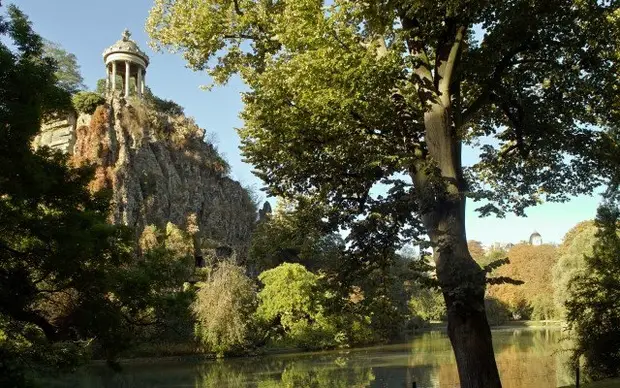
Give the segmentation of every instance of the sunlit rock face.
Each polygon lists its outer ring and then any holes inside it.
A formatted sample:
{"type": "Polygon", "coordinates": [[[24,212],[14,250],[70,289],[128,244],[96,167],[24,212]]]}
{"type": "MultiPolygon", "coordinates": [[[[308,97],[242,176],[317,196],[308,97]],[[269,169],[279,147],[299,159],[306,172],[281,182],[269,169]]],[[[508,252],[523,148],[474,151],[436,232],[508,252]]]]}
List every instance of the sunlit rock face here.
{"type": "Polygon", "coordinates": [[[75,142],[76,114],[68,114],[66,115],[58,115],[49,119],[44,123],[42,124],[40,133],[35,138],[33,142],[33,147],[36,149],[43,146],[66,153],[71,153],[75,142]]]}
{"type": "MultiPolygon", "coordinates": [[[[93,190],[105,188],[111,189],[113,193],[111,217],[113,222],[130,226],[140,235],[146,225],[156,225],[163,228],[170,222],[184,229],[191,229],[203,246],[206,242],[209,247],[231,247],[239,258],[245,257],[252,229],[256,219],[256,207],[249,193],[240,184],[227,176],[228,166],[212,145],[204,141],[205,131],[197,126],[193,120],[182,115],[171,116],[157,112],[138,99],[127,101],[116,96],[97,108],[92,115],[80,114],[62,122],[62,147],[54,147],[71,155],[71,162],[77,165],[94,164],[96,168],[95,179],[90,183],[93,190]]],[[[43,132],[35,140],[35,146],[51,145],[61,137],[55,134],[47,135],[43,132]]]]}

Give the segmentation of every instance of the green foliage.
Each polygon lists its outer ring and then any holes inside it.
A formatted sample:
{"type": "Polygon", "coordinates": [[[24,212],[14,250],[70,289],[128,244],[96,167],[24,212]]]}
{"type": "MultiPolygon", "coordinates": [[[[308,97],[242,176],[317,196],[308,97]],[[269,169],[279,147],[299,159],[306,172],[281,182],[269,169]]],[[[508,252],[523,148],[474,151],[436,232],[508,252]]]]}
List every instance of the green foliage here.
{"type": "Polygon", "coordinates": [[[294,207],[292,203],[284,201],[279,201],[275,211],[258,224],[253,234],[249,253],[252,264],[258,272],[273,268],[285,262],[301,264],[312,271],[334,269],[340,258],[340,254],[344,247],[344,243],[338,234],[325,234],[317,227],[317,223],[311,214],[307,214],[303,208],[294,207]]]}
{"type": "Polygon", "coordinates": [[[0,84],[0,161],[3,167],[0,171],[0,323],[0,353],[9,357],[8,362],[0,361],[0,386],[13,386],[27,383],[24,369],[28,368],[28,375],[71,370],[88,358],[90,352],[111,361],[139,339],[145,327],[155,327],[167,302],[182,286],[179,280],[187,275],[187,258],[167,250],[137,255],[134,249],[133,233],[125,227],[108,224],[109,198],[105,192],[91,192],[88,187],[94,175],[91,167],[71,168],[65,156],[45,148],[33,152],[30,146],[44,116],[72,110],[69,92],[58,85],[56,64],[45,55],[42,39],[33,32],[27,19],[15,6],[8,6],[8,21],[3,14],[0,23],[0,72],[3,80],[0,84]]]}
{"type": "Polygon", "coordinates": [[[383,268],[377,268],[368,272],[366,278],[358,283],[364,294],[364,299],[360,304],[361,311],[370,318],[370,325],[375,341],[386,342],[399,337],[403,330],[408,310],[407,306],[408,298],[405,282],[412,278],[409,261],[402,258],[398,255],[393,255],[388,261],[389,265],[383,268]]]}
{"type": "Polygon", "coordinates": [[[484,267],[493,262],[499,260],[504,259],[508,257],[508,252],[501,248],[499,249],[492,249],[483,257],[478,260],[477,259],[478,264],[482,267],[484,267]]]}
{"type": "Polygon", "coordinates": [[[1,322],[0,327],[0,334],[2,329],[6,329],[9,337],[0,335],[0,383],[2,387],[39,387],[31,380],[34,376],[43,374],[50,375],[73,372],[77,365],[83,365],[90,357],[89,346],[78,342],[68,341],[49,343],[35,326],[26,324],[17,329],[5,326],[6,322],[1,322]]]}
{"type": "Polygon", "coordinates": [[[54,74],[56,78],[57,86],[66,91],[72,94],[85,89],[82,76],[80,73],[79,65],[75,55],[66,51],[58,44],[50,41],[44,40],[43,55],[54,60],[56,70],[54,74]]]}
{"type": "Polygon", "coordinates": [[[411,313],[415,323],[420,326],[421,326],[431,321],[442,321],[446,319],[446,310],[442,295],[438,289],[430,288],[423,288],[418,286],[413,292],[408,304],[411,313]]]}
{"type": "Polygon", "coordinates": [[[495,298],[489,297],[485,299],[485,309],[487,317],[489,324],[493,326],[497,326],[501,325],[506,322],[510,319],[512,314],[509,306],[505,303],[495,298]]]}
{"type": "Polygon", "coordinates": [[[579,273],[571,280],[569,288],[570,295],[566,303],[567,320],[576,337],[574,360],[578,360],[582,355],[585,359],[585,370],[592,379],[620,376],[620,217],[620,211],[615,203],[607,203],[599,208],[595,225],[598,229],[592,255],[585,257],[585,270],[579,273]]]}
{"type": "MultiPolygon", "coordinates": [[[[476,317],[484,297],[485,278],[466,250],[464,209],[467,198],[478,202],[481,215],[514,213],[524,216],[525,209],[545,201],[565,201],[569,195],[589,194],[608,178],[620,151],[609,131],[618,123],[620,28],[616,1],[549,0],[481,1],[348,1],[155,0],[146,27],[156,46],[182,53],[192,69],[208,71],[215,83],[223,83],[238,74],[250,89],[244,94],[243,127],[239,129],[244,155],[273,196],[306,200],[317,218],[324,221],[323,233],[349,230],[342,274],[363,281],[369,273],[377,284],[392,265],[395,251],[401,246],[428,236],[438,258],[437,275],[453,317],[476,317]],[[472,166],[463,166],[461,150],[467,145],[479,156],[472,166]]],[[[468,365],[486,362],[485,374],[471,370],[470,385],[500,386],[490,345],[485,349],[456,351],[460,374],[468,374],[468,365]],[[468,359],[483,354],[485,361],[468,359]]],[[[485,327],[472,333],[482,345],[490,343],[485,327]]],[[[551,298],[549,278],[533,287],[551,298]]],[[[468,318],[453,324],[467,324],[468,318]]]]}
{"type": "MultiPolygon", "coordinates": [[[[141,254],[139,259],[133,265],[126,268],[124,274],[124,286],[132,289],[125,291],[142,295],[140,302],[146,307],[140,310],[139,320],[142,326],[135,333],[134,343],[142,343],[152,341],[186,341],[191,342],[193,337],[193,321],[190,308],[195,296],[195,290],[191,287],[186,287],[185,282],[189,280],[194,270],[193,248],[188,234],[169,222],[163,231],[152,226],[147,226],[143,232],[139,241],[141,254]]],[[[119,290],[124,291],[124,287],[119,290]]]]}
{"type": "Polygon", "coordinates": [[[270,325],[276,324],[281,327],[287,339],[297,346],[304,349],[317,349],[333,347],[337,344],[337,338],[335,338],[337,331],[333,321],[325,313],[324,308],[326,296],[320,288],[319,281],[320,277],[307,270],[303,265],[295,263],[283,263],[277,267],[263,272],[259,276],[259,280],[265,285],[258,295],[259,305],[256,315],[258,319],[270,325]]]}
{"type": "Polygon", "coordinates": [[[257,299],[256,294],[256,287],[250,278],[246,276],[243,268],[227,261],[218,264],[216,268],[207,281],[200,283],[196,299],[192,307],[196,321],[196,335],[209,351],[214,351],[219,357],[228,354],[238,354],[247,351],[252,345],[252,338],[257,335],[252,320],[252,316],[256,308],[257,299]]]}
{"type": "Polygon", "coordinates": [[[158,112],[169,115],[174,116],[184,115],[184,108],[172,100],[168,100],[160,98],[156,96],[151,92],[150,88],[146,87],[144,95],[146,101],[158,112]]]}
{"type": "MultiPolygon", "coordinates": [[[[118,276],[118,265],[126,260],[126,235],[123,229],[109,226],[106,222],[108,202],[101,194],[93,195],[85,188],[92,175],[89,169],[69,169],[65,164],[65,158],[46,149],[33,153],[30,147],[31,141],[39,129],[42,116],[71,109],[69,92],[59,87],[54,73],[58,69],[52,59],[44,56],[42,39],[32,32],[29,20],[14,6],[8,6],[8,21],[3,14],[0,21],[3,38],[0,43],[0,71],[3,81],[0,86],[0,150],[0,217],[3,226],[0,235],[0,324],[2,352],[13,354],[9,363],[2,363],[1,376],[16,376],[16,381],[3,381],[0,385],[16,384],[21,378],[19,369],[27,366],[33,373],[56,362],[60,366],[66,363],[61,354],[54,357],[53,347],[63,343],[68,347],[81,345],[74,339],[85,339],[101,334],[84,320],[84,313],[94,307],[111,314],[120,313],[121,304],[103,297],[118,276]],[[10,42],[15,51],[5,44],[10,42]]],[[[119,328],[111,324],[110,330],[119,328]]]]}
{"type": "Polygon", "coordinates": [[[105,103],[105,99],[100,94],[95,92],[82,91],[76,93],[72,98],[72,102],[74,107],[77,112],[82,113],[93,114],[97,107],[105,103]]]}
{"type": "Polygon", "coordinates": [[[558,317],[558,313],[556,307],[553,300],[554,299],[547,295],[536,295],[529,303],[529,307],[530,305],[532,310],[531,315],[531,319],[538,320],[549,320],[554,319],[558,317]]]}
{"type": "Polygon", "coordinates": [[[390,255],[392,262],[382,267],[370,267],[363,271],[351,270],[343,253],[345,247],[342,238],[336,233],[326,233],[322,230],[320,221],[312,211],[305,206],[309,205],[302,200],[297,202],[279,201],[275,212],[261,220],[253,236],[250,254],[252,266],[261,270],[272,268],[285,262],[301,264],[309,273],[318,272],[322,274],[316,291],[323,313],[338,330],[338,345],[391,340],[401,333],[407,309],[407,300],[404,281],[409,271],[407,267],[408,261],[395,254],[390,255]],[[325,293],[324,298],[319,295],[325,293]]]}
{"type": "Polygon", "coordinates": [[[360,287],[345,288],[335,287],[325,274],[318,275],[311,272],[298,263],[283,263],[277,267],[261,273],[258,278],[265,285],[259,293],[259,306],[256,316],[263,326],[271,329],[270,337],[277,344],[289,344],[305,349],[318,349],[349,346],[359,344],[367,344],[391,339],[402,330],[404,322],[404,307],[400,306],[401,302],[384,292],[390,287],[375,287],[366,292],[360,287]]]}
{"type": "MultiPolygon", "coordinates": [[[[568,195],[589,194],[608,178],[620,151],[608,132],[617,124],[619,77],[620,27],[617,1],[548,0],[482,1],[335,1],[156,0],[146,27],[155,44],[182,53],[192,69],[207,70],[215,81],[223,83],[237,73],[250,88],[244,95],[243,126],[239,131],[244,155],[273,196],[307,199],[327,231],[350,230],[347,246],[348,275],[356,271],[358,279],[378,268],[389,268],[396,248],[428,235],[440,263],[437,275],[453,316],[474,317],[481,313],[485,283],[479,267],[466,252],[464,208],[466,197],[483,203],[478,209],[481,215],[515,213],[522,216],[526,208],[544,201],[565,201],[568,195]],[[471,146],[479,156],[473,166],[463,166],[461,152],[464,146],[471,146]],[[375,188],[383,187],[383,195],[376,195],[375,188]]],[[[472,386],[500,386],[491,347],[481,350],[457,349],[459,371],[472,386]],[[483,373],[467,367],[475,363],[487,363],[483,373]],[[470,359],[484,354],[484,361],[470,359]]],[[[488,329],[470,333],[482,344],[490,344],[488,329]]],[[[468,318],[453,324],[467,324],[468,318]]]]}
{"type": "Polygon", "coordinates": [[[591,256],[596,238],[597,227],[593,221],[585,221],[578,224],[569,230],[564,237],[562,243],[558,249],[559,256],[557,262],[554,266],[552,272],[552,278],[554,289],[554,304],[562,317],[565,313],[565,304],[569,294],[569,282],[575,277],[582,274],[586,268],[585,256],[591,256]]]}
{"type": "MultiPolygon", "coordinates": [[[[157,47],[181,51],[191,68],[210,71],[216,82],[224,82],[237,72],[251,88],[244,98],[243,150],[275,194],[308,194],[320,186],[324,204],[343,209],[342,216],[379,211],[377,201],[358,202],[376,182],[388,183],[395,173],[413,174],[411,167],[420,159],[434,157],[432,147],[412,147],[426,139],[431,128],[423,116],[427,107],[436,104],[459,110],[448,119],[458,128],[455,143],[476,146],[476,137],[489,136],[498,140],[479,147],[481,161],[468,171],[469,193],[476,200],[486,198],[491,202],[480,210],[484,213],[512,211],[519,213],[542,200],[564,200],[564,194],[590,193],[603,171],[591,168],[612,151],[603,132],[587,129],[582,124],[611,125],[610,107],[617,102],[607,96],[615,95],[619,28],[613,4],[558,0],[550,4],[528,2],[476,2],[470,6],[454,0],[439,4],[402,2],[298,1],[293,3],[238,1],[206,1],[196,4],[189,0],[157,1],[152,9],[146,26],[157,47]],[[607,107],[591,106],[592,95],[600,96],[607,107]],[[473,26],[484,25],[485,33],[478,42],[473,26]],[[556,157],[564,152],[573,158],[556,157]],[[319,148],[322,152],[303,152],[319,148]],[[584,50],[583,39],[590,42],[584,50]]],[[[395,204],[404,197],[391,195],[383,199],[395,204]]]]}
{"type": "MultiPolygon", "coordinates": [[[[105,96],[107,92],[106,87],[106,80],[107,79],[103,78],[97,81],[95,92],[103,96],[105,96]]],[[[117,75],[116,78],[116,90],[121,91],[119,90],[123,90],[124,86],[123,83],[123,79],[121,75],[117,75]]],[[[131,84],[130,85],[130,92],[136,91],[135,90],[135,84],[133,83],[131,84]]]]}

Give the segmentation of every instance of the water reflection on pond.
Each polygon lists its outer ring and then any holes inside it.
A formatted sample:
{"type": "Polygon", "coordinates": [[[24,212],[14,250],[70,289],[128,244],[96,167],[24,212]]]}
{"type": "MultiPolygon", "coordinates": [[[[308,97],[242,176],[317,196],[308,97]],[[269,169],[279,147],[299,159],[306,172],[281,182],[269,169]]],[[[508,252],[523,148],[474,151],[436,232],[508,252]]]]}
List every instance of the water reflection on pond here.
{"type": "MultiPolygon", "coordinates": [[[[246,387],[266,388],[281,387],[343,388],[348,387],[411,387],[414,380],[419,388],[458,387],[458,378],[453,354],[446,334],[437,332],[418,335],[408,343],[342,351],[280,355],[213,361],[158,362],[145,365],[126,366],[121,374],[115,374],[104,368],[92,368],[59,383],[54,387],[191,387],[195,388],[246,387]]],[[[512,329],[493,332],[494,344],[498,366],[505,388],[535,388],[564,386],[571,383],[571,374],[565,365],[567,354],[559,351],[562,332],[557,329],[512,329]]]]}

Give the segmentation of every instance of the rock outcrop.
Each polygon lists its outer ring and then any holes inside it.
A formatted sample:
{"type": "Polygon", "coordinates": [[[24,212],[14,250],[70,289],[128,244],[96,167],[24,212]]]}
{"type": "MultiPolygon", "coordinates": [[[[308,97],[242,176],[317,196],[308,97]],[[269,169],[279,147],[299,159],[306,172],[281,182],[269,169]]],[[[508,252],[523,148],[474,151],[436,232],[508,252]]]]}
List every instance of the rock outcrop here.
{"type": "MultiPolygon", "coordinates": [[[[117,97],[98,107],[92,115],[83,114],[67,119],[67,128],[63,128],[63,149],[70,153],[72,162],[78,165],[92,164],[96,166],[95,180],[90,184],[94,190],[105,188],[111,189],[113,194],[111,218],[113,222],[127,225],[135,229],[137,237],[147,225],[155,225],[163,228],[170,222],[184,229],[198,227],[197,238],[201,245],[213,249],[225,247],[232,248],[240,258],[245,257],[252,229],[256,219],[256,207],[249,193],[237,182],[227,177],[228,165],[219,155],[214,147],[204,141],[205,131],[197,126],[193,120],[182,115],[172,116],[157,112],[140,100],[127,100],[117,97]]],[[[56,133],[48,134],[44,131],[35,140],[35,146],[49,145],[44,140],[57,138],[56,133]]]]}

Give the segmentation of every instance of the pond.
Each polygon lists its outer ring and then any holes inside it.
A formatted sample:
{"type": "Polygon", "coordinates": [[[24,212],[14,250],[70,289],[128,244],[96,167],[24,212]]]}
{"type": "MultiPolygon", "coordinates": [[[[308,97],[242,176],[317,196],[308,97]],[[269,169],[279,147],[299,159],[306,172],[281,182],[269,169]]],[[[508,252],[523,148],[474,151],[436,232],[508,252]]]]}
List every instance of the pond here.
{"type": "MultiPolygon", "coordinates": [[[[419,334],[406,343],[355,349],[312,353],[285,354],[214,361],[155,361],[144,364],[126,365],[121,373],[116,374],[104,367],[91,367],[67,379],[45,386],[54,387],[117,388],[128,387],[183,387],[204,388],[243,387],[262,388],[281,387],[294,388],[301,387],[324,388],[367,387],[412,387],[415,381],[418,388],[458,387],[458,377],[454,358],[447,336],[439,331],[419,334]]],[[[567,353],[559,351],[566,341],[559,341],[564,334],[558,329],[524,329],[497,330],[493,332],[495,353],[504,388],[542,388],[564,386],[572,383],[572,373],[566,366],[567,353]]]]}

